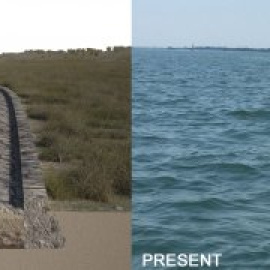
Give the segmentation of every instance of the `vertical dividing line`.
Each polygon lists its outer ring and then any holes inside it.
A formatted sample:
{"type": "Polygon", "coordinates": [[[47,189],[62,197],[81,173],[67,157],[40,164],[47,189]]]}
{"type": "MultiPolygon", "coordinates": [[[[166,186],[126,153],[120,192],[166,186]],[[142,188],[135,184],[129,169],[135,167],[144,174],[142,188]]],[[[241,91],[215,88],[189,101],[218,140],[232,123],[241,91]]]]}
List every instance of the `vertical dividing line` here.
{"type": "Polygon", "coordinates": [[[13,207],[20,208],[24,209],[23,179],[22,181],[21,155],[19,136],[17,119],[15,109],[12,100],[11,96],[5,90],[0,88],[0,93],[2,93],[5,98],[8,110],[9,116],[9,130],[10,152],[10,172],[9,195],[9,202],[13,207]]]}

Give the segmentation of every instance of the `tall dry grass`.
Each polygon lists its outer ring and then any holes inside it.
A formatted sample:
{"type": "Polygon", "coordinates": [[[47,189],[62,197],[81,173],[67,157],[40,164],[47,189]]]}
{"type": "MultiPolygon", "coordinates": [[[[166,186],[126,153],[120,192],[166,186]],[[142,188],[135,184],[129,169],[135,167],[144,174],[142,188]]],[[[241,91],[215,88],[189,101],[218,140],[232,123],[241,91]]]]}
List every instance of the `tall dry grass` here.
{"type": "Polygon", "coordinates": [[[48,193],[54,199],[85,199],[108,202],[112,194],[130,195],[131,191],[130,178],[130,53],[128,49],[120,49],[113,52],[95,53],[89,51],[49,53],[37,52],[39,53],[29,52],[22,54],[9,54],[0,56],[0,84],[5,84],[11,87],[22,99],[27,108],[28,117],[35,123],[36,144],[38,148],[41,161],[46,162],[52,162],[63,166],[55,166],[44,174],[48,193]]]}

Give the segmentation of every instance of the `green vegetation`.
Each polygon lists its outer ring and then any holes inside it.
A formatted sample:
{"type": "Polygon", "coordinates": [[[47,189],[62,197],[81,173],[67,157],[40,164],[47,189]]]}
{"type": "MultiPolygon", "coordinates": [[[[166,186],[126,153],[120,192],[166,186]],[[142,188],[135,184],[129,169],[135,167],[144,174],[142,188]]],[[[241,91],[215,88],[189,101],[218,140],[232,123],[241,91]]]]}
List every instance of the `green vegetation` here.
{"type": "Polygon", "coordinates": [[[110,202],[116,195],[129,197],[131,192],[130,176],[130,50],[126,48],[115,48],[102,52],[98,50],[86,49],[53,52],[33,51],[17,54],[5,54],[0,56],[0,84],[8,86],[20,96],[27,109],[28,116],[31,120],[31,126],[35,135],[40,158],[46,168],[44,175],[48,192],[51,198],[58,200],[90,200],[104,202],[110,202]]]}

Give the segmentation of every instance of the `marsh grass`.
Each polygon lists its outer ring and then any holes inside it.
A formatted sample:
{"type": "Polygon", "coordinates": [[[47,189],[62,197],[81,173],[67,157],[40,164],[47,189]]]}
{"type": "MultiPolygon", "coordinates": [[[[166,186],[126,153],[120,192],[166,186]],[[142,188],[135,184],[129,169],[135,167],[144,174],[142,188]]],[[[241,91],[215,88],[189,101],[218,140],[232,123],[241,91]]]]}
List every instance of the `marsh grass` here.
{"type": "Polygon", "coordinates": [[[27,109],[28,118],[39,122],[38,127],[34,131],[41,161],[65,164],[65,170],[53,168],[44,174],[48,193],[53,199],[60,200],[82,199],[108,202],[116,194],[130,196],[131,191],[130,182],[130,53],[128,49],[122,49],[112,52],[84,53],[64,52],[52,54],[48,53],[32,53],[1,55],[0,60],[0,83],[13,89],[21,98],[27,109]]]}

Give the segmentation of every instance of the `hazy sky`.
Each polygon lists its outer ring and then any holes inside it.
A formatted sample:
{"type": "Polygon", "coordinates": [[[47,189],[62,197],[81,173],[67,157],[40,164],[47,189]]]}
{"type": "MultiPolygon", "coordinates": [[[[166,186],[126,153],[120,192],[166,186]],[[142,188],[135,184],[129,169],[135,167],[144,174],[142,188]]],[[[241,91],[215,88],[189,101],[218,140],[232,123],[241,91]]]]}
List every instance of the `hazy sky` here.
{"type": "Polygon", "coordinates": [[[270,0],[133,0],[133,45],[138,46],[177,46],[206,45],[233,46],[242,47],[246,46],[253,47],[270,47],[270,0]]]}
{"type": "Polygon", "coordinates": [[[86,47],[101,48],[105,48],[110,45],[131,45],[131,0],[48,0],[44,1],[30,0],[3,0],[0,4],[0,52],[19,51],[26,49],[34,49],[38,48],[47,49],[60,49],[86,47]]]}

